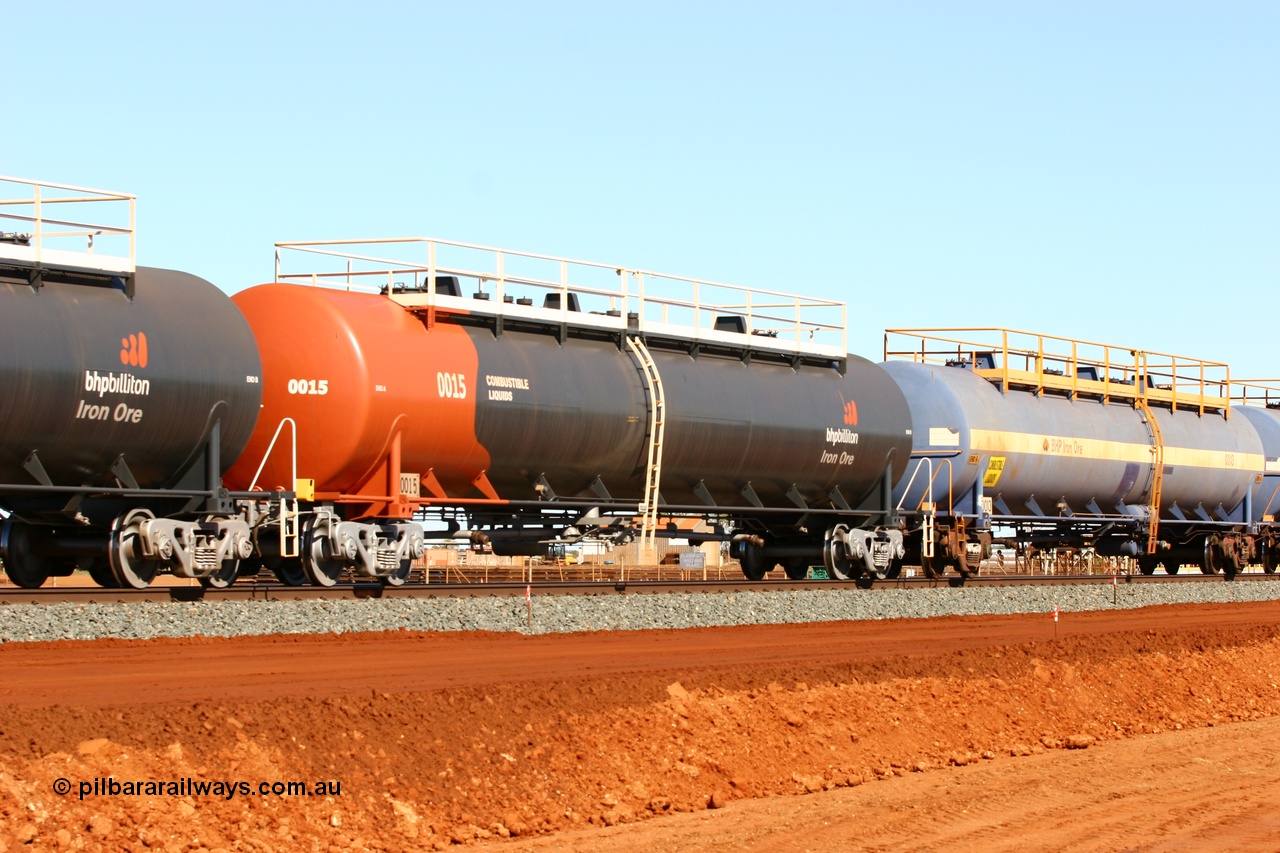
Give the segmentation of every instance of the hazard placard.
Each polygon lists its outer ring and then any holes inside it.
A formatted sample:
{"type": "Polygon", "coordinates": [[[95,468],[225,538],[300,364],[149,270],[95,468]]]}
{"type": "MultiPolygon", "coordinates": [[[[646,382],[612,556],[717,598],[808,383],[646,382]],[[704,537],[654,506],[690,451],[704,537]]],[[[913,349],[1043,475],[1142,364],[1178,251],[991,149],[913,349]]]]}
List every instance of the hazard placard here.
{"type": "Polygon", "coordinates": [[[983,485],[984,489],[989,489],[997,485],[1005,466],[1006,457],[1000,456],[992,456],[988,461],[983,481],[983,485]]]}

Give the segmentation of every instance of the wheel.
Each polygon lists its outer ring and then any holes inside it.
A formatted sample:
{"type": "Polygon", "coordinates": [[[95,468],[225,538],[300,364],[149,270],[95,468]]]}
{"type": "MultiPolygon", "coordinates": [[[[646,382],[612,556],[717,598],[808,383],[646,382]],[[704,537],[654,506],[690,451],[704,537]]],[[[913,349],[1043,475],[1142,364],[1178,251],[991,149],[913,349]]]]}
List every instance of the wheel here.
{"type": "Polygon", "coordinates": [[[103,588],[112,589],[120,587],[108,561],[100,558],[87,558],[81,560],[80,566],[87,571],[94,582],[103,588]]]}
{"type": "Polygon", "coordinates": [[[223,589],[235,582],[239,575],[239,560],[223,560],[220,570],[211,575],[200,577],[199,582],[203,588],[223,589]]]}
{"type": "Polygon", "coordinates": [[[237,579],[248,578],[255,578],[264,565],[264,560],[259,557],[255,556],[247,559],[240,560],[237,575],[237,579]]]}
{"type": "Polygon", "coordinates": [[[837,525],[827,531],[824,537],[824,564],[831,578],[845,581],[858,579],[862,573],[862,560],[851,560],[844,542],[844,536],[849,530],[843,525],[837,525]]]}
{"type": "Polygon", "coordinates": [[[313,585],[328,587],[334,586],[339,580],[346,565],[345,561],[333,558],[329,553],[329,520],[321,520],[307,526],[303,535],[301,553],[301,561],[307,577],[313,585]]]}
{"type": "Polygon", "coordinates": [[[46,581],[50,574],[50,568],[46,559],[35,554],[31,549],[29,525],[25,522],[9,518],[0,529],[0,554],[3,554],[5,571],[13,583],[21,588],[32,589],[38,588],[46,581]]]}
{"type": "Polygon", "coordinates": [[[1158,558],[1153,555],[1140,555],[1137,559],[1137,565],[1140,573],[1147,576],[1153,575],[1159,562],[1158,558]]]}
{"type": "Polygon", "coordinates": [[[408,578],[412,569],[412,560],[402,560],[399,567],[390,574],[383,576],[379,576],[379,580],[383,586],[402,586],[408,578]]]}
{"type": "Polygon", "coordinates": [[[942,563],[933,558],[927,557],[922,554],[920,559],[922,570],[926,577],[932,579],[939,577],[945,572],[945,568],[942,563]]]}
{"type": "Polygon", "coordinates": [[[1264,572],[1268,574],[1276,573],[1278,558],[1280,557],[1275,546],[1270,543],[1264,542],[1260,549],[1260,561],[1264,572]]]}
{"type": "Polygon", "coordinates": [[[148,510],[133,510],[113,522],[108,552],[109,566],[120,588],[142,589],[147,587],[158,573],[160,562],[155,560],[145,560],[135,556],[141,549],[137,547],[139,538],[138,525],[154,516],[148,510]]]}
{"type": "Polygon", "coordinates": [[[279,558],[274,565],[269,566],[277,581],[286,586],[301,586],[307,583],[308,577],[299,558],[279,558]]]}
{"type": "MultiPolygon", "coordinates": [[[[958,572],[958,562],[942,556],[936,555],[929,559],[929,566],[921,565],[928,577],[939,578],[946,578],[949,572],[958,572]],[[932,570],[932,574],[928,573],[932,570]]],[[[922,564],[926,561],[922,558],[922,564]]]]}
{"type": "Polygon", "coordinates": [[[1234,580],[1238,571],[1241,567],[1241,562],[1238,551],[1235,548],[1224,545],[1221,550],[1221,568],[1225,580],[1234,580]]]}
{"type": "Polygon", "coordinates": [[[1216,575],[1221,571],[1224,558],[1223,550],[1220,544],[1213,539],[1205,539],[1204,553],[1201,568],[1202,573],[1209,575],[1216,575]]]}
{"type": "Polygon", "coordinates": [[[1177,575],[1180,570],[1180,563],[1172,560],[1164,564],[1165,571],[1167,575],[1177,575]]]}
{"type": "Polygon", "coordinates": [[[742,542],[741,549],[740,564],[745,577],[749,580],[756,581],[762,580],[770,568],[764,556],[762,547],[749,542],[742,542]]]}
{"type": "Polygon", "coordinates": [[[878,566],[873,573],[874,578],[878,580],[891,579],[895,579],[900,576],[902,568],[902,561],[896,559],[890,561],[888,565],[882,568],[878,566]]]}
{"type": "Polygon", "coordinates": [[[808,561],[803,559],[790,559],[784,565],[784,569],[787,577],[792,580],[803,580],[807,578],[809,569],[808,561]]]}

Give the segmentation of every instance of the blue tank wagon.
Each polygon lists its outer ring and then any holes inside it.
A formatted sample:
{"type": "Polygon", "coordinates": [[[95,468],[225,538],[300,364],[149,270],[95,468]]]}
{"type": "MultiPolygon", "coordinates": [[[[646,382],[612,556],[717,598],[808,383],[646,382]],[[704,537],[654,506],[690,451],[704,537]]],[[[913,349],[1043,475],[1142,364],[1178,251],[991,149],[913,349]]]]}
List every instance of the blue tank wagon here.
{"type": "Polygon", "coordinates": [[[1003,329],[891,330],[886,333],[886,369],[902,389],[912,410],[913,460],[894,493],[899,507],[925,511],[907,549],[930,574],[952,566],[964,575],[989,552],[995,530],[1012,531],[1015,542],[1034,547],[1091,548],[1103,556],[1133,556],[1146,574],[1162,564],[1170,574],[1191,562],[1206,572],[1233,575],[1245,563],[1260,559],[1269,567],[1271,550],[1257,524],[1280,504],[1267,493],[1267,461],[1280,453],[1280,422],[1270,410],[1231,405],[1229,372],[1226,364],[1003,329]]]}

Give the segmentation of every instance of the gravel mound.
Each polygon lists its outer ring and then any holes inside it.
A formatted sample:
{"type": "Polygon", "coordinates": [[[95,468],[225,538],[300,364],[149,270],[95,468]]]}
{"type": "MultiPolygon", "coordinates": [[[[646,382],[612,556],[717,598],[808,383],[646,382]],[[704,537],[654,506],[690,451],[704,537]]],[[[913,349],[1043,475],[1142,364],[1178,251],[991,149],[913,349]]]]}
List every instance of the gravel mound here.
{"type": "Polygon", "coordinates": [[[369,632],[403,629],[417,631],[488,631],[544,634],[605,630],[675,629],[743,625],[1052,612],[1056,606],[1063,613],[1174,604],[1235,603],[1280,599],[1280,582],[1121,585],[1115,605],[1110,585],[1067,585],[1048,587],[989,587],[985,588],[780,590],[723,594],[618,594],[533,596],[531,630],[524,595],[485,598],[351,599],[324,601],[216,601],[118,604],[3,605],[0,609],[0,642],[209,636],[216,637],[276,634],[369,632]]]}

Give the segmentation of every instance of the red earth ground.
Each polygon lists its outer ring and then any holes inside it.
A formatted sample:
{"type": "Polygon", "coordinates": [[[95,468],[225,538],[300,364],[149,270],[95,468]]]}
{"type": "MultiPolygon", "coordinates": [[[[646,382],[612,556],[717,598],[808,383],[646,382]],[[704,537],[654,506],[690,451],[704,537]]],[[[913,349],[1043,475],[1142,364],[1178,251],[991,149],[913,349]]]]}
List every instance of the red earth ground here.
{"type": "Polygon", "coordinates": [[[1280,849],[1280,760],[1280,602],[1063,615],[1059,640],[1045,615],[538,636],[407,633],[183,640],[14,643],[0,649],[0,849],[249,850],[418,850],[464,843],[495,850],[785,850],[1123,850],[1280,849]],[[258,785],[290,781],[340,784],[340,791],[319,796],[276,794],[258,785]],[[227,790],[191,793],[191,783],[231,783],[227,790]]]}

